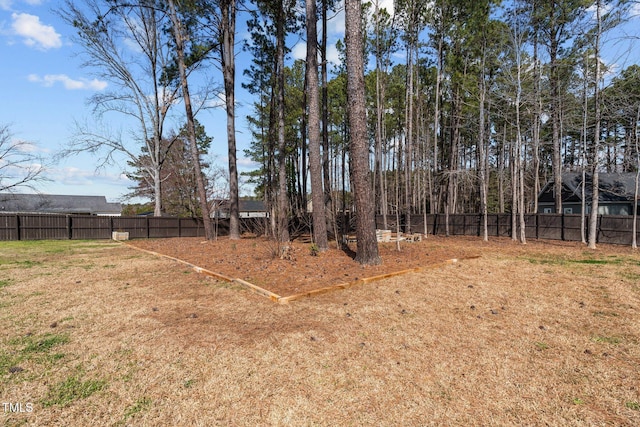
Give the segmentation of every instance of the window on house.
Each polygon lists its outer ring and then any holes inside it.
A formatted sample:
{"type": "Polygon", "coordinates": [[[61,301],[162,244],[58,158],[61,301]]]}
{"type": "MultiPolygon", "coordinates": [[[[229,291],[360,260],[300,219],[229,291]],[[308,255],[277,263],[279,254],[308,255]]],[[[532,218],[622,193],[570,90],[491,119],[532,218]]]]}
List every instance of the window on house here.
{"type": "Polygon", "coordinates": [[[573,209],[571,208],[563,208],[563,213],[566,214],[571,214],[573,213],[573,209]]]}
{"type": "Polygon", "coordinates": [[[543,208],[543,213],[547,214],[551,214],[552,212],[552,208],[543,208]]]}

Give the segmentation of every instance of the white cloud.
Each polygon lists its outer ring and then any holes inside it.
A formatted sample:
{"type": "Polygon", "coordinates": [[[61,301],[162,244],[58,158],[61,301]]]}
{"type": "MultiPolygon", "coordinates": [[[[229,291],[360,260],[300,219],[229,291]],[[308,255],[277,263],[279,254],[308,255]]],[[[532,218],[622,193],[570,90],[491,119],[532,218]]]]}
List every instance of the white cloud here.
{"type": "MultiPolygon", "coordinates": [[[[57,184],[76,187],[85,187],[84,192],[88,194],[95,190],[91,187],[95,185],[114,185],[118,186],[125,185],[129,185],[130,181],[122,172],[116,171],[107,171],[98,174],[96,170],[92,170],[69,166],[61,168],[52,168],[48,170],[47,177],[57,184]]],[[[67,188],[66,192],[70,191],[67,188]]]]}
{"type": "Polygon", "coordinates": [[[327,31],[329,35],[337,35],[341,37],[344,36],[345,26],[344,1],[340,1],[335,7],[337,12],[332,16],[328,16],[327,31]]]}
{"type": "Polygon", "coordinates": [[[306,58],[306,42],[300,42],[295,45],[291,50],[291,55],[294,60],[300,60],[298,59],[305,60],[306,58]]]}
{"type": "MultiPolygon", "coordinates": [[[[8,10],[6,11],[12,10],[14,0],[0,0],[0,10],[8,10]]],[[[31,6],[38,6],[42,4],[42,0],[23,0],[21,1],[31,6]]]]}
{"type": "MultiPolygon", "coordinates": [[[[300,42],[293,47],[291,51],[291,55],[294,60],[306,60],[306,42],[300,42]]],[[[327,45],[327,58],[329,62],[335,65],[340,65],[341,62],[339,53],[334,43],[332,43],[327,45]]],[[[320,52],[318,52],[318,61],[321,62],[320,52]]]]}
{"type": "MultiPolygon", "coordinates": [[[[588,7],[586,11],[590,15],[590,19],[594,21],[597,20],[597,6],[598,5],[594,4],[589,7],[588,7]]],[[[600,8],[600,12],[601,16],[602,16],[608,13],[613,9],[613,5],[602,5],[600,8]]]]}
{"type": "Polygon", "coordinates": [[[340,55],[334,43],[327,46],[327,60],[335,65],[340,65],[341,63],[340,55]]]}
{"type": "Polygon", "coordinates": [[[254,168],[259,167],[260,164],[256,162],[249,158],[243,157],[237,159],[237,163],[238,167],[245,168],[254,168]]]}
{"type": "Polygon", "coordinates": [[[124,45],[132,52],[138,54],[142,54],[143,52],[142,48],[140,46],[134,39],[128,37],[124,39],[124,45]]]}
{"type": "MultiPolygon", "coordinates": [[[[329,36],[344,37],[345,27],[344,0],[340,0],[335,7],[335,13],[329,16],[327,27],[328,33],[329,36]]],[[[392,17],[394,13],[394,0],[379,0],[378,9],[385,9],[392,17]]],[[[370,9],[371,14],[374,10],[374,6],[372,5],[370,9]]]]}
{"type": "Polygon", "coordinates": [[[107,82],[96,79],[91,80],[85,79],[75,80],[63,74],[47,75],[41,77],[35,74],[28,75],[28,80],[35,83],[39,83],[46,87],[51,87],[56,83],[62,83],[66,90],[94,90],[98,91],[103,90],[107,87],[107,82]]]}
{"type": "Polygon", "coordinates": [[[388,13],[392,16],[393,16],[394,12],[394,0],[381,0],[379,6],[380,9],[386,9],[388,13]]]}
{"type": "Polygon", "coordinates": [[[18,35],[24,38],[24,42],[27,46],[45,50],[53,48],[60,48],[62,45],[61,36],[55,30],[53,26],[42,24],[38,16],[22,13],[13,13],[12,18],[13,22],[12,27],[13,31],[18,35]]]}
{"type": "Polygon", "coordinates": [[[16,147],[18,151],[25,153],[35,153],[43,151],[48,151],[46,150],[42,150],[36,145],[30,142],[20,140],[15,142],[15,147],[16,147]]]}

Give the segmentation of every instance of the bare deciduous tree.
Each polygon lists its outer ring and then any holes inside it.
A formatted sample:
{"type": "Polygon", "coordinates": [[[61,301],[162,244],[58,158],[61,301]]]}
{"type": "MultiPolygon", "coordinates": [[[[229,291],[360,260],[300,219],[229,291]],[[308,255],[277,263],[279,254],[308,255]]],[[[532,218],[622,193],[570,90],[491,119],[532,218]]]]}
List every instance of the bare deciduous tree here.
{"type": "Polygon", "coordinates": [[[185,43],[187,36],[185,32],[184,26],[177,13],[174,1],[168,0],[169,12],[176,50],[176,59],[178,67],[179,75],[187,121],[186,127],[187,131],[187,137],[195,171],[197,189],[204,223],[205,237],[210,240],[215,238],[211,220],[210,210],[208,205],[206,187],[204,176],[201,169],[200,154],[197,143],[196,135],[195,120],[191,100],[185,60],[185,43]]]}
{"type": "Polygon", "coordinates": [[[44,170],[43,159],[34,152],[32,144],[23,140],[15,139],[8,125],[0,125],[0,192],[11,191],[18,188],[23,187],[34,189],[35,184],[45,179],[42,174],[44,170]]]}
{"type": "Polygon", "coordinates": [[[142,150],[150,159],[146,172],[154,186],[154,215],[161,216],[161,170],[166,153],[162,148],[164,124],[177,97],[177,90],[161,84],[162,75],[171,58],[171,51],[161,24],[161,18],[151,2],[145,1],[134,4],[96,0],[86,0],[79,2],[68,0],[58,12],[62,19],[77,30],[76,40],[81,47],[84,66],[94,71],[96,75],[109,83],[108,89],[89,98],[89,104],[93,106],[93,113],[99,120],[112,113],[132,120],[126,139],[120,131],[77,123],[75,133],[68,147],[61,153],[62,157],[88,152],[102,155],[99,167],[114,162],[119,155],[123,155],[134,163],[142,150]]]}

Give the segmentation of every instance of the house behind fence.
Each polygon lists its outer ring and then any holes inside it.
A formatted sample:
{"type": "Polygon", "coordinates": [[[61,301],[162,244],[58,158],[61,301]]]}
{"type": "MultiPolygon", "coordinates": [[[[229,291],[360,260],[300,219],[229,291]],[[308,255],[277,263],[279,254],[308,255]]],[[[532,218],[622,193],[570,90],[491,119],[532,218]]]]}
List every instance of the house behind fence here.
{"type": "Polygon", "coordinates": [[[1,193],[0,194],[0,213],[63,214],[73,214],[107,216],[120,216],[122,209],[121,203],[108,203],[105,196],[87,196],[65,195],[2,193],[1,193]]]}

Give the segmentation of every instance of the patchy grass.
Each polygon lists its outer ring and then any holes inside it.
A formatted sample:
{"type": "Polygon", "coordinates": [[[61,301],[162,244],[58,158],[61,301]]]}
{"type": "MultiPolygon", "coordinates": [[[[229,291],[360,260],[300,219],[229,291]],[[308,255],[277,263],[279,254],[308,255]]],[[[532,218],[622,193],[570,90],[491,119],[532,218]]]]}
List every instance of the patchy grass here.
{"type": "Polygon", "coordinates": [[[65,354],[55,351],[58,347],[68,343],[69,339],[68,335],[52,334],[46,334],[38,336],[29,333],[24,336],[9,339],[0,351],[0,378],[6,381],[11,381],[14,375],[24,372],[26,370],[23,366],[30,366],[37,365],[35,371],[45,370],[63,358],[65,354]]]}
{"type": "Polygon", "coordinates": [[[148,397],[144,397],[139,399],[131,406],[125,411],[124,418],[125,422],[130,418],[144,411],[148,410],[152,403],[151,399],[147,398],[148,397]]]}
{"type": "Polygon", "coordinates": [[[596,336],[592,338],[593,341],[599,343],[603,343],[607,344],[616,345],[620,344],[622,340],[620,337],[612,336],[596,336]]]}
{"type": "MultiPolygon", "coordinates": [[[[416,250],[439,246],[455,253],[458,248],[476,247],[482,258],[359,286],[282,306],[238,287],[204,277],[175,262],[136,252],[124,245],[107,242],[44,242],[39,252],[34,244],[0,246],[0,258],[12,261],[3,265],[0,295],[0,388],[6,401],[35,403],[33,413],[3,414],[3,425],[207,425],[408,425],[563,425],[640,425],[640,330],[640,296],[633,278],[640,275],[640,256],[627,248],[604,247],[593,253],[581,246],[530,241],[525,247],[503,240],[485,243],[472,239],[428,237],[416,250]],[[608,262],[572,262],[593,259],[608,262]],[[24,260],[34,264],[24,269],[24,260]]],[[[266,272],[261,280],[272,282],[266,272]]]]}
{"type": "Polygon", "coordinates": [[[549,347],[546,343],[542,342],[536,342],[535,345],[537,349],[541,351],[543,350],[547,350],[549,347]]]}
{"type": "Polygon", "coordinates": [[[34,353],[45,353],[52,349],[53,347],[67,343],[69,340],[68,335],[46,334],[40,337],[37,337],[33,335],[28,335],[24,337],[18,338],[10,341],[10,344],[23,345],[22,353],[26,355],[34,353]]]}
{"type": "Polygon", "coordinates": [[[47,396],[42,403],[45,408],[53,405],[66,406],[77,400],[88,398],[95,393],[104,389],[107,383],[103,380],[86,380],[84,381],[76,376],[70,376],[65,380],[50,387],[49,392],[47,396]]]}

